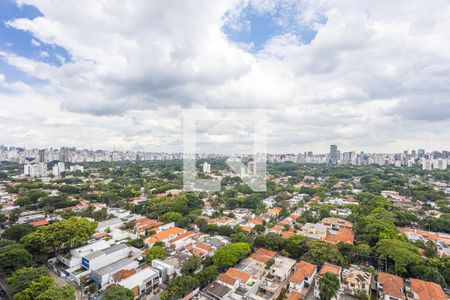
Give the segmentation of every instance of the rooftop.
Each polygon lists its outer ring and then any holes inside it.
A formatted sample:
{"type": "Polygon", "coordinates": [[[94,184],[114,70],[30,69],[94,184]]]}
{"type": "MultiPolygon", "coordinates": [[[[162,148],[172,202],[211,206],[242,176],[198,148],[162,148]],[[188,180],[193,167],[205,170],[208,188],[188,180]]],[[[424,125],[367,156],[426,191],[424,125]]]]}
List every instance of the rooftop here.
{"type": "Polygon", "coordinates": [[[134,260],[129,258],[124,258],[116,262],[110,264],[95,271],[97,273],[100,275],[104,275],[114,273],[117,271],[119,271],[125,267],[125,266],[129,265],[134,262],[134,260]]]}
{"type": "Polygon", "coordinates": [[[305,261],[301,261],[296,264],[296,269],[294,273],[290,278],[290,282],[297,284],[298,284],[303,281],[305,277],[311,277],[313,274],[316,269],[317,271],[317,266],[313,264],[309,263],[305,261]]]}
{"type": "Polygon", "coordinates": [[[333,264],[328,263],[324,263],[324,264],[321,269],[319,273],[319,275],[323,275],[328,272],[336,275],[340,275],[341,271],[341,267],[333,264]]]}
{"type": "Polygon", "coordinates": [[[377,276],[378,276],[378,283],[382,285],[383,289],[383,294],[385,295],[389,295],[397,298],[398,299],[406,299],[404,292],[404,283],[402,278],[398,276],[382,272],[379,272],[377,276]]]}
{"type": "Polygon", "coordinates": [[[420,300],[444,300],[448,299],[445,294],[441,286],[435,283],[431,282],[425,281],[418,279],[411,278],[410,280],[411,284],[412,291],[418,295],[420,300]]]}

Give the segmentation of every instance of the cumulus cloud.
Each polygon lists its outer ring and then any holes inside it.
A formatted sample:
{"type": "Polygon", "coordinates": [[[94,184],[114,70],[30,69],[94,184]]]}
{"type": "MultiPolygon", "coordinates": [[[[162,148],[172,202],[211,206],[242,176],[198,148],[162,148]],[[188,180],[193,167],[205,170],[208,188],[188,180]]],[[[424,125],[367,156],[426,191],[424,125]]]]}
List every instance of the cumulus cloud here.
{"type": "MultiPolygon", "coordinates": [[[[348,149],[360,149],[382,151],[398,151],[405,147],[426,146],[440,148],[449,147],[450,134],[447,129],[450,124],[450,34],[450,4],[444,0],[431,2],[415,0],[402,3],[387,1],[310,0],[298,1],[239,0],[199,1],[120,1],[116,2],[35,0],[19,0],[20,4],[35,5],[44,15],[33,19],[14,19],[8,25],[29,32],[34,36],[33,45],[44,44],[62,47],[69,53],[69,59],[60,56],[61,67],[33,60],[6,51],[0,52],[0,58],[28,75],[41,79],[46,83],[31,90],[15,89],[3,78],[0,82],[8,91],[0,94],[3,103],[9,103],[6,116],[0,124],[8,141],[19,143],[21,133],[34,141],[52,141],[46,143],[108,146],[120,144],[124,148],[146,147],[170,150],[181,145],[180,119],[183,108],[196,107],[225,108],[263,108],[269,111],[269,123],[267,129],[269,150],[298,152],[310,149],[324,151],[329,143],[337,143],[348,149]],[[243,12],[249,8],[260,14],[267,14],[284,28],[283,32],[269,39],[257,53],[229,39],[222,29],[225,25],[235,30],[251,30],[252,25],[243,12]],[[307,44],[297,32],[300,27],[316,31],[315,38],[307,44]],[[19,111],[16,104],[18,99],[31,99],[33,105],[19,111]],[[39,124],[32,128],[21,123],[39,124]]],[[[211,133],[204,138],[222,144],[231,138],[211,133]]]]}

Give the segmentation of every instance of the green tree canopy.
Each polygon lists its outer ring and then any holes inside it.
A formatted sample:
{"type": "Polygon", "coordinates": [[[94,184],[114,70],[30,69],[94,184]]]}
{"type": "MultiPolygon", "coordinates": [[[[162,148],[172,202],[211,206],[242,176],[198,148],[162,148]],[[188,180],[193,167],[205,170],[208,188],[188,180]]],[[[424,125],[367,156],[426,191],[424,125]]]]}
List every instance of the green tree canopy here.
{"type": "Polygon", "coordinates": [[[213,263],[217,266],[228,266],[230,267],[234,265],[239,261],[249,254],[251,251],[250,245],[246,243],[242,242],[235,242],[237,243],[232,243],[225,246],[217,250],[213,257],[213,263]]]}
{"type": "Polygon", "coordinates": [[[334,274],[329,272],[327,272],[320,277],[318,281],[320,294],[320,299],[323,300],[329,300],[336,295],[337,291],[338,291],[340,282],[338,277],[334,274]]]}
{"type": "Polygon", "coordinates": [[[11,227],[5,230],[2,235],[2,238],[10,240],[14,240],[17,241],[21,239],[24,236],[36,230],[36,228],[29,224],[16,224],[11,227]]]}
{"type": "Polygon", "coordinates": [[[16,270],[11,276],[7,278],[8,285],[12,294],[15,294],[26,289],[30,285],[32,281],[38,281],[40,277],[48,274],[47,269],[43,267],[37,268],[24,268],[16,270]]]}
{"type": "Polygon", "coordinates": [[[303,258],[308,261],[317,265],[322,266],[326,262],[338,264],[341,264],[343,260],[342,256],[336,247],[325,242],[321,241],[312,240],[307,242],[308,251],[303,258]]]}
{"type": "Polygon", "coordinates": [[[199,282],[200,286],[203,287],[215,280],[219,273],[216,266],[212,265],[211,265],[196,274],[195,276],[199,282]]]}
{"type": "Polygon", "coordinates": [[[33,261],[33,257],[22,245],[18,244],[10,244],[0,248],[0,274],[9,274],[20,268],[27,267],[31,265],[33,261]]]}
{"type": "Polygon", "coordinates": [[[381,239],[377,244],[375,250],[378,256],[382,258],[390,259],[394,261],[394,271],[406,275],[408,266],[419,264],[422,260],[422,258],[418,251],[418,247],[408,242],[402,240],[392,239],[381,239]]]}
{"type": "Polygon", "coordinates": [[[260,235],[256,237],[254,242],[254,246],[258,248],[262,247],[270,250],[277,251],[281,250],[283,248],[285,241],[282,236],[277,233],[273,232],[271,232],[265,235],[260,235]]]}
{"type": "Polygon", "coordinates": [[[16,300],[66,300],[75,300],[75,289],[71,286],[67,285],[63,286],[56,286],[54,278],[44,275],[37,280],[33,281],[22,291],[16,294],[15,297],[16,300]]]}
{"type": "Polygon", "coordinates": [[[148,263],[155,259],[164,259],[167,257],[167,253],[163,247],[161,246],[155,245],[147,250],[145,253],[146,259],[148,263]]]}
{"type": "Polygon", "coordinates": [[[192,275],[201,265],[201,259],[198,257],[194,255],[192,255],[186,260],[181,269],[182,274],[190,274],[192,275]]]}
{"type": "Polygon", "coordinates": [[[286,240],[286,241],[284,245],[284,250],[286,250],[292,258],[296,259],[300,259],[305,252],[307,251],[306,244],[306,238],[303,236],[298,235],[290,237],[286,240]]]}
{"type": "Polygon", "coordinates": [[[200,283],[198,279],[194,277],[187,275],[184,275],[177,277],[172,281],[167,290],[160,294],[161,300],[167,300],[180,299],[186,294],[200,285],[200,283]]]}
{"type": "Polygon", "coordinates": [[[113,285],[109,287],[102,294],[100,299],[103,300],[132,300],[134,299],[134,295],[132,291],[131,290],[126,288],[119,285],[113,285]]]}
{"type": "Polygon", "coordinates": [[[97,222],[91,222],[84,218],[74,217],[64,220],[39,228],[35,231],[21,238],[21,243],[25,245],[25,247],[35,253],[50,253],[67,250],[68,249],[85,244],[95,232],[97,226],[97,222]]]}

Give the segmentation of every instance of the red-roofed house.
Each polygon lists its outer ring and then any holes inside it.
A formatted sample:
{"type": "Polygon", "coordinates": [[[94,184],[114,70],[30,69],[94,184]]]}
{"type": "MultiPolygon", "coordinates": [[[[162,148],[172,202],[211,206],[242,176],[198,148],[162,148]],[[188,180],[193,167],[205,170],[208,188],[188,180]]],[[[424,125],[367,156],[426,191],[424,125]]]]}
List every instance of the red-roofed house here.
{"type": "Polygon", "coordinates": [[[154,245],[155,243],[159,241],[165,243],[166,243],[170,240],[180,235],[185,232],[186,232],[186,230],[181,228],[176,227],[172,227],[172,228],[159,232],[145,239],[144,242],[150,246],[154,245]]]}
{"type": "Polygon", "coordinates": [[[388,300],[393,299],[405,300],[406,298],[404,291],[404,282],[402,278],[398,276],[387,273],[382,272],[378,272],[377,279],[377,286],[378,292],[380,299],[388,300]]]}
{"type": "Polygon", "coordinates": [[[215,249],[212,247],[210,245],[198,242],[192,242],[188,244],[187,244],[183,252],[189,254],[195,255],[195,256],[203,258],[204,257],[211,256],[215,253],[215,249]]]}
{"type": "Polygon", "coordinates": [[[410,299],[419,300],[446,300],[449,298],[445,294],[441,286],[435,283],[412,278],[410,279],[411,287],[411,291],[414,297],[410,299]]]}
{"type": "Polygon", "coordinates": [[[198,236],[198,233],[190,231],[183,233],[172,239],[168,241],[168,243],[170,246],[174,246],[177,251],[182,249],[183,248],[190,242],[191,242],[194,237],[198,236]]]}
{"type": "Polygon", "coordinates": [[[305,261],[299,261],[295,267],[295,271],[289,280],[289,288],[293,291],[297,292],[304,296],[307,294],[309,290],[312,285],[317,274],[317,266],[313,264],[309,263],[305,261]]]}
{"type": "Polygon", "coordinates": [[[49,224],[49,221],[47,220],[39,220],[35,221],[28,223],[34,227],[39,227],[44,226],[49,224]]]}
{"type": "Polygon", "coordinates": [[[264,248],[260,248],[255,251],[256,254],[268,256],[268,257],[273,258],[276,256],[277,252],[268,250],[264,248]]]}
{"type": "MultiPolygon", "coordinates": [[[[319,284],[318,282],[321,276],[322,276],[327,273],[331,273],[337,276],[339,280],[339,282],[341,282],[341,278],[342,268],[339,266],[329,263],[324,263],[317,276],[316,277],[314,290],[314,294],[316,298],[320,298],[319,284]]],[[[336,299],[334,296],[332,299],[336,299]]]]}

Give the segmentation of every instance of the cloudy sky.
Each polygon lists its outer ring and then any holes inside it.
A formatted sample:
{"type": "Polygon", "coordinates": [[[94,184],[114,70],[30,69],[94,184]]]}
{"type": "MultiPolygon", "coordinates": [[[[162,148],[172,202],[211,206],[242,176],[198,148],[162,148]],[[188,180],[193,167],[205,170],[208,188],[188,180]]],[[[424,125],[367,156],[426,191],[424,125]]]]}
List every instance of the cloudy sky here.
{"type": "MultiPolygon", "coordinates": [[[[180,151],[182,146],[182,114],[184,109],[195,108],[264,109],[266,116],[265,132],[269,151],[296,153],[306,151],[327,152],[329,144],[336,143],[343,150],[393,152],[421,147],[440,150],[450,147],[450,2],[446,0],[373,1],[345,0],[283,0],[277,1],[255,0],[128,0],[17,0],[0,0],[0,144],[32,147],[67,146],[110,149],[160,151],[180,151]]],[[[213,152],[246,140],[245,135],[226,127],[201,124],[201,139],[213,152]]]]}

